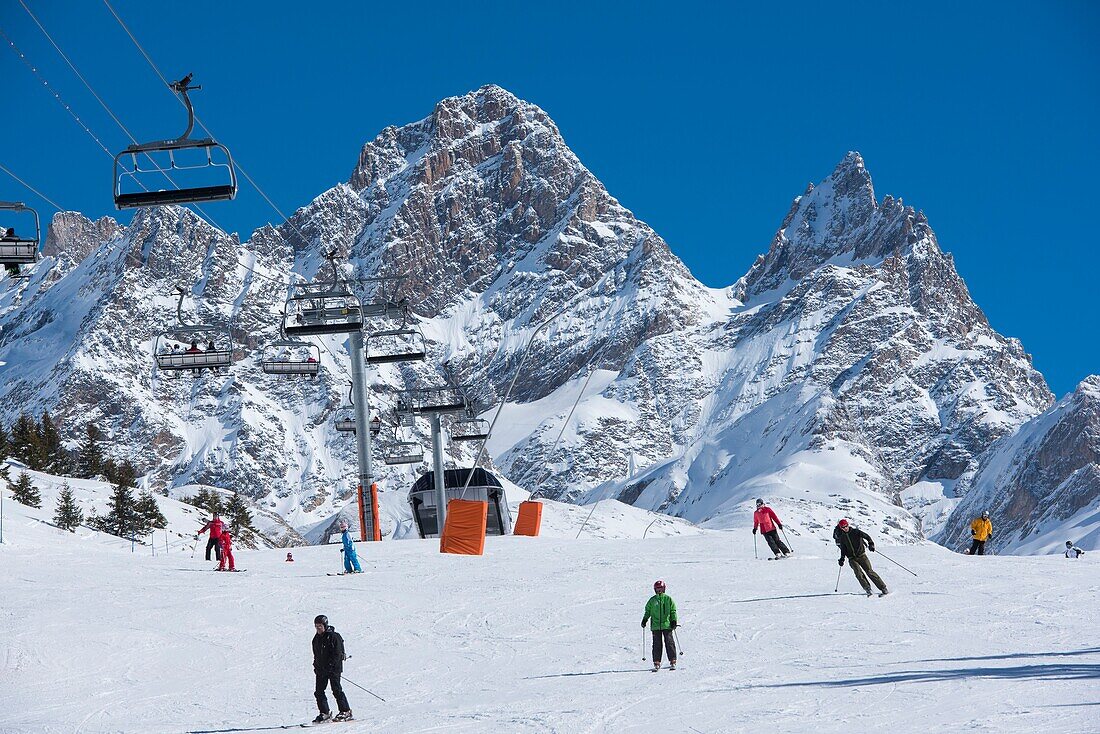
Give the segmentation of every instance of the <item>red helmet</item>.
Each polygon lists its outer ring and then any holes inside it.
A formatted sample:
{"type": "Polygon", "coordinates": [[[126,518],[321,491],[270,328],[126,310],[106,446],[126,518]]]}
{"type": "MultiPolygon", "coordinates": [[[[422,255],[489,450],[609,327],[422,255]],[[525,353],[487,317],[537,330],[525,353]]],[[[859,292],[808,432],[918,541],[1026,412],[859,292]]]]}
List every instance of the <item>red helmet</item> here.
{"type": "Polygon", "coordinates": [[[654,582],[653,587],[655,591],[664,591],[666,587],[663,580],[658,580],[654,582]]]}
{"type": "Polygon", "coordinates": [[[842,528],[846,528],[850,525],[846,519],[841,519],[838,524],[838,527],[842,528]]]}

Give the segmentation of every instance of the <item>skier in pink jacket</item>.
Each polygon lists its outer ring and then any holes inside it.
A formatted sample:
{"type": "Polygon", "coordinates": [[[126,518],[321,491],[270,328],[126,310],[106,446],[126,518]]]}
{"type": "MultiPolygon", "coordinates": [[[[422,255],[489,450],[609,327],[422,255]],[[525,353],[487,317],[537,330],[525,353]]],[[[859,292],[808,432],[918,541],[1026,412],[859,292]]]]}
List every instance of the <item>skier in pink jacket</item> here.
{"type": "Polygon", "coordinates": [[[778,517],[772,509],[765,504],[763,499],[757,498],[756,503],[756,509],[754,513],[754,520],[753,535],[757,533],[758,528],[762,533],[776,559],[790,556],[791,552],[779,537],[778,531],[783,527],[778,517]]]}

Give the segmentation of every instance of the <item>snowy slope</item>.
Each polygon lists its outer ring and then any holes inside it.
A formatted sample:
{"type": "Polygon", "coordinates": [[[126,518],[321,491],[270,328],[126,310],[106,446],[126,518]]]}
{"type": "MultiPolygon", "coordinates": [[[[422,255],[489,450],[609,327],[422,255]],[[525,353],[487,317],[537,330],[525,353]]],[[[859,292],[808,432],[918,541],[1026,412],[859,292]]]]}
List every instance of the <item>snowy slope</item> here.
{"type": "MultiPolygon", "coordinates": [[[[106,514],[115,486],[104,481],[60,477],[27,469],[17,461],[7,459],[4,463],[13,482],[25,471],[39,491],[42,507],[38,510],[24,507],[24,511],[51,525],[59,495],[66,482],[72,490],[74,499],[87,518],[94,514],[106,514]]],[[[210,519],[208,514],[196,507],[154,492],[153,496],[167,522],[167,527],[148,536],[135,539],[138,548],[144,547],[143,553],[157,554],[161,553],[190,552],[194,550],[196,532],[210,519]]],[[[297,534],[278,517],[253,510],[254,525],[260,533],[260,544],[268,546],[288,544],[298,540],[297,534]]],[[[75,530],[75,536],[83,540],[111,546],[121,543],[130,549],[130,539],[120,540],[94,530],[86,526],[81,526],[75,530]]],[[[193,495],[201,487],[190,486],[177,489],[177,497],[193,495]]],[[[4,486],[5,502],[18,507],[11,499],[9,489],[4,486]]],[[[145,488],[139,485],[138,492],[145,488]]],[[[238,545],[244,541],[238,538],[238,545]]]]}
{"type": "Polygon", "coordinates": [[[284,550],[239,552],[241,574],[216,574],[186,554],[140,555],[115,540],[77,538],[44,525],[36,513],[8,503],[0,560],[0,647],[0,732],[261,732],[310,720],[314,714],[310,643],[313,616],[324,612],[346,640],[345,688],[358,720],[340,732],[517,732],[823,732],[1093,732],[1100,659],[1087,609],[1100,591],[1091,554],[1080,561],[1037,557],[962,557],[930,544],[881,548],[920,575],[915,579],[877,555],[873,562],[895,592],[886,598],[863,598],[846,568],[836,595],[834,551],[827,543],[805,542],[791,561],[754,561],[748,536],[713,531],[690,537],[634,539],[489,538],[484,558],[442,556],[432,540],[360,545],[364,576],[327,577],[341,562],[335,547],[295,548],[295,563],[284,563],[284,550]],[[655,577],[664,579],[680,611],[681,670],[652,674],[643,661],[642,607],[655,577]]]}
{"type": "Polygon", "coordinates": [[[993,546],[1001,553],[1062,554],[1066,539],[1087,550],[1100,550],[1100,376],[1092,376],[1080,383],[1075,391],[990,449],[974,479],[964,488],[965,494],[937,540],[950,547],[959,548],[969,544],[969,523],[983,511],[989,511],[994,525],[993,546]]]}

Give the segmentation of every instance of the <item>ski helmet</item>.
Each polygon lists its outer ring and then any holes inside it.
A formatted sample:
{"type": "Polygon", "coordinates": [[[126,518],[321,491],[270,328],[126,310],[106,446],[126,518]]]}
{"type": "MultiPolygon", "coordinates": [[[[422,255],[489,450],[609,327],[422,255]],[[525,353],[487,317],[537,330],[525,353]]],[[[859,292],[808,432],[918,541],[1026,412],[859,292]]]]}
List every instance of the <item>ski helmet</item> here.
{"type": "Polygon", "coordinates": [[[663,592],[666,588],[665,584],[662,580],[658,580],[654,583],[653,587],[655,591],[663,592]]]}
{"type": "Polygon", "coordinates": [[[328,619],[326,615],[317,615],[314,621],[315,625],[321,625],[328,626],[328,619]]]}
{"type": "Polygon", "coordinates": [[[756,501],[756,506],[760,506],[764,505],[764,500],[761,498],[757,498],[756,501]]]}
{"type": "Polygon", "coordinates": [[[982,517],[984,518],[988,518],[989,516],[989,512],[987,511],[983,511],[982,513],[982,517]]]}
{"type": "Polygon", "coordinates": [[[1072,547],[1072,541],[1066,541],[1065,545],[1066,545],[1067,548],[1072,547]]]}
{"type": "Polygon", "coordinates": [[[850,525],[846,519],[841,519],[838,524],[838,527],[842,528],[846,528],[850,525]]]}

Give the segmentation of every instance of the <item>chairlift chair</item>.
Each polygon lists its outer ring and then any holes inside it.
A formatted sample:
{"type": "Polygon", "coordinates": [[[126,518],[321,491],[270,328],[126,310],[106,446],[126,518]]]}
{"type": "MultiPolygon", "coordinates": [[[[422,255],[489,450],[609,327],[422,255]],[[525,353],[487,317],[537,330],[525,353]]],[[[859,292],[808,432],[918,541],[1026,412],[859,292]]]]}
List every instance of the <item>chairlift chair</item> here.
{"type": "Polygon", "coordinates": [[[456,420],[451,427],[451,438],[455,441],[473,441],[486,439],[489,435],[490,427],[489,422],[483,419],[468,414],[464,417],[456,420]]]}
{"type": "Polygon", "coordinates": [[[367,362],[371,364],[382,364],[424,360],[426,356],[426,345],[423,333],[416,327],[403,327],[396,329],[376,331],[369,334],[366,341],[367,362]]]}
{"type": "Polygon", "coordinates": [[[345,333],[353,333],[362,329],[363,321],[360,300],[346,288],[338,284],[334,287],[326,284],[322,289],[316,284],[294,285],[294,290],[287,301],[283,323],[283,331],[288,337],[311,336],[345,333]]]}
{"type": "Polygon", "coordinates": [[[204,368],[213,371],[229,369],[234,357],[231,325],[195,324],[187,323],[182,316],[182,303],[186,292],[180,288],[177,306],[177,325],[159,334],[154,343],[154,357],[157,368],[164,371],[175,372],[191,370],[194,376],[199,376],[204,368]]]}
{"type": "Polygon", "coordinates": [[[192,74],[169,85],[183,99],[188,115],[187,128],[180,137],[130,146],[114,157],[114,200],[117,210],[165,205],[233,200],[237,192],[237,179],[230,151],[212,138],[192,139],[190,135],[194,127],[194,111],[188,92],[202,87],[190,85],[192,74]],[[183,173],[189,177],[199,171],[217,175],[216,182],[177,188],[168,176],[173,173],[183,173]],[[145,184],[152,181],[155,174],[159,177],[155,184],[162,187],[164,181],[174,185],[171,189],[151,189],[145,184]],[[185,162],[177,161],[178,153],[184,153],[185,162]],[[150,167],[142,168],[141,160],[149,161],[150,167]],[[197,162],[192,160],[192,153],[200,154],[197,162]]]}
{"type": "Polygon", "coordinates": [[[4,265],[8,272],[14,276],[18,276],[20,266],[35,263],[39,258],[40,230],[40,221],[37,211],[21,202],[0,201],[0,237],[0,264],[4,265]],[[34,222],[34,237],[19,233],[9,220],[5,212],[21,213],[32,215],[34,222]]]}
{"type": "Polygon", "coordinates": [[[338,410],[334,419],[334,424],[337,431],[355,433],[356,425],[353,406],[346,406],[338,410]]]}
{"type": "Polygon", "coordinates": [[[424,461],[424,454],[422,446],[417,442],[413,441],[409,442],[396,441],[386,446],[383,456],[384,463],[388,465],[396,465],[420,463],[424,461]]]}
{"type": "Polygon", "coordinates": [[[301,376],[314,378],[319,374],[320,360],[320,350],[318,346],[305,342],[290,340],[278,340],[265,347],[261,361],[261,370],[267,374],[287,376],[301,376]],[[288,351],[292,351],[289,356],[279,356],[288,351]]]}

